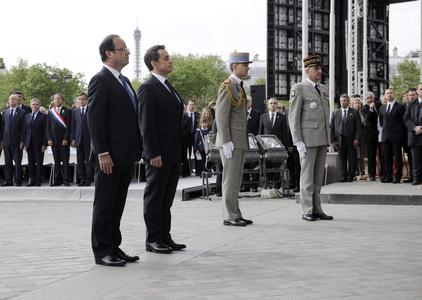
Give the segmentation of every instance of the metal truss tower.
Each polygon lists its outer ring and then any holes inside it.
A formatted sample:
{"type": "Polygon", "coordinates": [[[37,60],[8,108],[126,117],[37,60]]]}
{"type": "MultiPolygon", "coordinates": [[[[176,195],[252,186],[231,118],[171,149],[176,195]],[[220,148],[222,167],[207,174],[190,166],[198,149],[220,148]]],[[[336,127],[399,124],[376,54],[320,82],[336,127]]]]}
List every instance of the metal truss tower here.
{"type": "Polygon", "coordinates": [[[135,77],[137,81],[140,81],[141,73],[141,51],[140,44],[141,36],[141,32],[138,27],[138,24],[134,32],[135,48],[135,65],[134,69],[135,77]]]}

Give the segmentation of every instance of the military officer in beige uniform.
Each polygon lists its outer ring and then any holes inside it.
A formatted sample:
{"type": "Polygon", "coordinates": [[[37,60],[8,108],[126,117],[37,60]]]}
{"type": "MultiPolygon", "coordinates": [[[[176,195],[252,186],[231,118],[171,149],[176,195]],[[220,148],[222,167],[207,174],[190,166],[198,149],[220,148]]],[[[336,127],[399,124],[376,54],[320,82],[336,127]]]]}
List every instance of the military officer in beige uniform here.
{"type": "Polygon", "coordinates": [[[249,53],[234,52],[230,54],[229,59],[231,71],[232,73],[228,79],[222,83],[219,89],[216,105],[215,114],[217,128],[216,145],[219,149],[220,154],[223,166],[222,183],[223,220],[223,224],[229,226],[245,226],[253,223],[252,220],[244,219],[239,208],[238,196],[242,179],[245,155],[245,153],[248,148],[247,125],[247,101],[242,79],[246,77],[248,73],[250,63],[252,63],[249,59],[249,53]]]}
{"type": "Polygon", "coordinates": [[[304,59],[304,65],[307,76],[302,82],[294,85],[291,90],[289,114],[289,123],[292,135],[293,142],[296,146],[300,156],[301,169],[300,180],[300,200],[303,212],[302,219],[308,221],[315,221],[316,219],[331,220],[334,218],[327,215],[322,211],[320,197],[320,193],[323,181],[323,176],[326,159],[327,147],[329,145],[330,137],[329,110],[328,90],[326,86],[319,83],[321,76],[321,58],[317,55],[310,55],[304,59]]]}

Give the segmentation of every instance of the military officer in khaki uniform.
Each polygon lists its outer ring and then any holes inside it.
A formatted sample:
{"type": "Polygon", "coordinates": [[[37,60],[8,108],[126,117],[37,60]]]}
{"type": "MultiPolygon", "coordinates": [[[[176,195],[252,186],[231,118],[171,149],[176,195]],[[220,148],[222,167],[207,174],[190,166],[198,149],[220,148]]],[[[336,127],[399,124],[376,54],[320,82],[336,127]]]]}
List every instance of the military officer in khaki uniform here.
{"type": "Polygon", "coordinates": [[[300,156],[301,169],[300,180],[300,199],[303,212],[302,219],[308,221],[315,221],[316,219],[331,220],[334,218],[327,215],[322,211],[320,197],[320,193],[323,181],[323,176],[326,159],[327,147],[329,145],[330,137],[329,110],[328,90],[326,86],[319,83],[321,76],[321,58],[317,55],[310,55],[304,59],[304,65],[307,76],[302,82],[294,85],[291,90],[289,114],[289,123],[292,135],[293,142],[296,146],[300,156]]]}
{"type": "Polygon", "coordinates": [[[242,79],[246,77],[248,73],[250,63],[252,63],[249,59],[249,53],[234,52],[230,54],[229,59],[231,71],[232,73],[228,79],[222,83],[219,89],[215,112],[215,116],[217,128],[216,145],[219,149],[220,154],[223,166],[222,185],[222,196],[224,225],[233,226],[245,226],[253,223],[252,220],[244,219],[239,208],[238,196],[242,179],[245,155],[245,153],[248,148],[247,125],[247,101],[242,79]]]}

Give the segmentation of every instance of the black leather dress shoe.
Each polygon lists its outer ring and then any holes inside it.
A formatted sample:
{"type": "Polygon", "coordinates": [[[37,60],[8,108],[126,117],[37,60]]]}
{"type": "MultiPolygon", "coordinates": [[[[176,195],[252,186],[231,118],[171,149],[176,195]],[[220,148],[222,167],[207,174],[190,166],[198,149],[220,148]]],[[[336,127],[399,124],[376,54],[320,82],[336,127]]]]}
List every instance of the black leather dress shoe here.
{"type": "Polygon", "coordinates": [[[329,216],[324,213],[320,213],[322,214],[313,214],[313,215],[315,219],[328,220],[332,220],[334,219],[333,216],[329,216]]]}
{"type": "Polygon", "coordinates": [[[139,256],[131,256],[127,255],[124,251],[119,248],[118,248],[113,251],[113,252],[115,256],[119,259],[130,263],[131,262],[135,262],[139,260],[139,256]]]}
{"type": "Polygon", "coordinates": [[[172,249],[162,242],[156,242],[148,243],[147,241],[146,246],[146,250],[147,252],[151,252],[163,254],[168,254],[172,252],[172,249]]]}
{"type": "Polygon", "coordinates": [[[167,240],[169,241],[164,241],[165,246],[166,245],[173,250],[178,251],[182,250],[186,248],[186,245],[184,244],[180,244],[176,243],[172,240],[167,240]]]}
{"type": "Polygon", "coordinates": [[[240,219],[242,218],[237,218],[239,219],[231,220],[225,220],[223,221],[223,225],[228,226],[241,226],[243,227],[247,225],[248,224],[244,221],[240,219]]]}
{"type": "Polygon", "coordinates": [[[13,183],[7,182],[5,182],[1,185],[4,186],[13,186],[13,183]]]}
{"type": "Polygon", "coordinates": [[[385,178],[380,182],[385,183],[389,183],[393,182],[393,179],[391,178],[385,178]]]}
{"type": "Polygon", "coordinates": [[[19,187],[23,185],[22,184],[21,182],[17,182],[16,181],[15,186],[19,187]]]}
{"type": "Polygon", "coordinates": [[[108,255],[102,258],[95,258],[95,260],[96,264],[101,265],[108,266],[121,267],[126,265],[126,261],[122,260],[118,258],[113,255],[108,255]]]}
{"type": "Polygon", "coordinates": [[[422,180],[414,180],[412,183],[412,185],[418,185],[422,184],[422,180]]]}
{"type": "Polygon", "coordinates": [[[35,186],[36,185],[35,182],[29,182],[29,183],[25,185],[28,187],[35,186]]]}
{"type": "Polygon", "coordinates": [[[395,184],[401,183],[401,180],[399,178],[395,178],[392,183],[395,184]]]}
{"type": "Polygon", "coordinates": [[[303,220],[308,221],[315,221],[316,219],[314,215],[312,214],[303,214],[302,217],[303,220]]]}
{"type": "Polygon", "coordinates": [[[63,184],[65,186],[70,186],[70,183],[68,181],[64,181],[63,184]]]}
{"type": "Polygon", "coordinates": [[[371,181],[375,181],[376,180],[375,177],[372,176],[368,179],[371,181]]]}
{"type": "Polygon", "coordinates": [[[257,187],[253,187],[251,188],[252,192],[258,192],[258,188],[257,187]]]}
{"type": "Polygon", "coordinates": [[[242,218],[238,218],[243,221],[248,225],[254,224],[253,223],[253,221],[248,219],[245,219],[241,217],[242,218]]]}
{"type": "Polygon", "coordinates": [[[347,178],[343,178],[338,181],[340,182],[347,182],[347,178]]]}
{"type": "Polygon", "coordinates": [[[405,183],[413,183],[414,179],[413,181],[413,178],[408,178],[402,181],[405,183]]]}
{"type": "Polygon", "coordinates": [[[85,184],[85,186],[91,186],[92,185],[92,181],[87,181],[85,184]]]}
{"type": "Polygon", "coordinates": [[[81,182],[76,185],[78,186],[85,186],[85,182],[81,182]]]}
{"type": "Polygon", "coordinates": [[[51,183],[50,186],[59,186],[62,184],[59,182],[53,182],[55,183],[51,183]]]}

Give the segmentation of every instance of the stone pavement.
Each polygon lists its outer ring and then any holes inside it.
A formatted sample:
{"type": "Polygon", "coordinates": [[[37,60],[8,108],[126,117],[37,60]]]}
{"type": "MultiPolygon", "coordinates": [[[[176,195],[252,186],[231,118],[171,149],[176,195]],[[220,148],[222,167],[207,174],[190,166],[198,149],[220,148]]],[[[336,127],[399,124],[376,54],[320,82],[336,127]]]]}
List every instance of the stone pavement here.
{"type": "Polygon", "coordinates": [[[305,222],[299,219],[300,207],[292,200],[267,200],[251,197],[241,199],[241,207],[245,217],[251,217],[256,223],[245,228],[222,227],[220,199],[185,201],[176,200],[173,209],[173,236],[176,241],[186,243],[187,251],[166,255],[146,253],[144,249],[145,229],[142,220],[142,201],[128,201],[122,221],[123,241],[122,248],[130,254],[140,254],[141,261],[122,268],[111,268],[94,265],[90,245],[90,227],[92,204],[88,201],[60,201],[0,202],[0,299],[140,299],[422,299],[422,206],[396,206],[324,204],[325,211],[336,216],[334,221],[305,222]]]}

